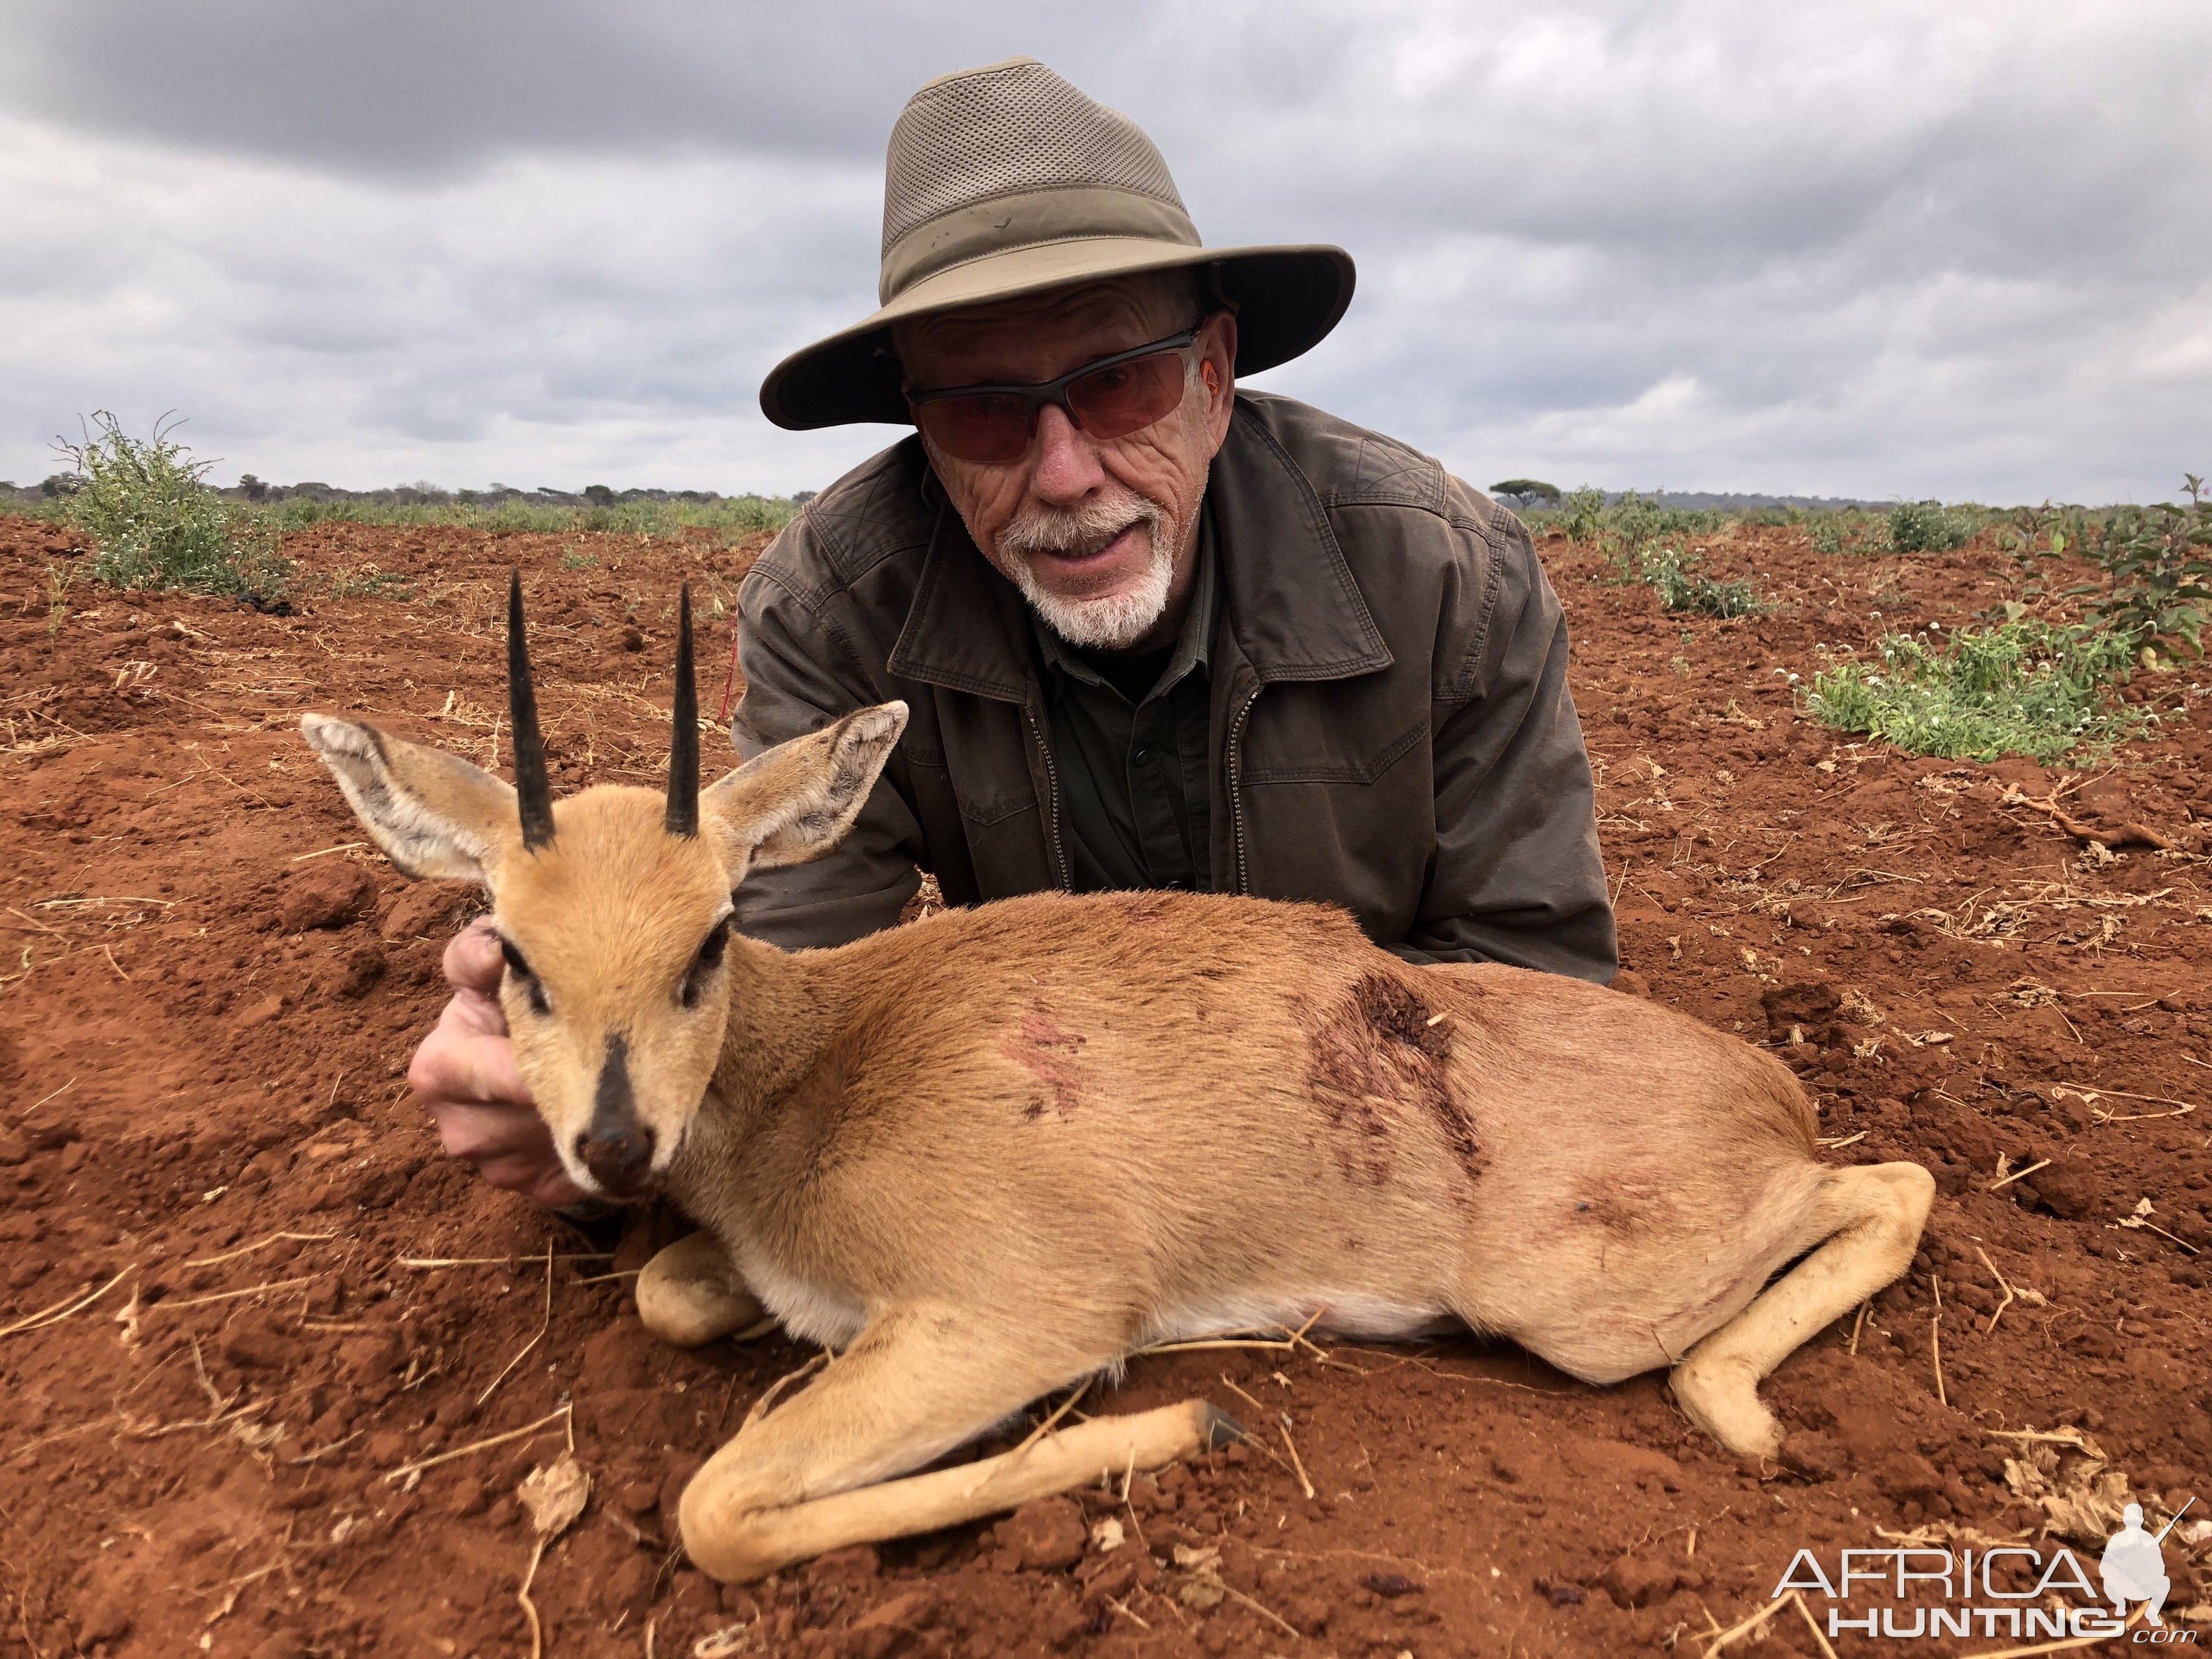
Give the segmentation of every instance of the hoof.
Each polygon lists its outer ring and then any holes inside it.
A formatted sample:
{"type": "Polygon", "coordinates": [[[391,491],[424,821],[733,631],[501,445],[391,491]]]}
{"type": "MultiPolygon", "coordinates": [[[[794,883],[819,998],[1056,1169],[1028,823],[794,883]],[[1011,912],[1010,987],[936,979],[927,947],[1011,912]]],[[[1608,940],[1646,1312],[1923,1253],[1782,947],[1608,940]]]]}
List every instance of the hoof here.
{"type": "Polygon", "coordinates": [[[1732,1455],[1747,1457],[1772,1457],[1778,1450],[1783,1438],[1778,1423],[1757,1395],[1757,1377],[1748,1365],[1736,1359],[1691,1358],[1676,1367],[1669,1379],[1679,1406],[1691,1420],[1732,1455]]]}
{"type": "Polygon", "coordinates": [[[639,1274],[635,1298],[641,1322],[656,1336],[675,1346],[692,1348],[760,1323],[764,1315],[760,1304],[750,1294],[720,1243],[706,1232],[698,1232],[671,1244],[656,1255],[639,1274]]]}

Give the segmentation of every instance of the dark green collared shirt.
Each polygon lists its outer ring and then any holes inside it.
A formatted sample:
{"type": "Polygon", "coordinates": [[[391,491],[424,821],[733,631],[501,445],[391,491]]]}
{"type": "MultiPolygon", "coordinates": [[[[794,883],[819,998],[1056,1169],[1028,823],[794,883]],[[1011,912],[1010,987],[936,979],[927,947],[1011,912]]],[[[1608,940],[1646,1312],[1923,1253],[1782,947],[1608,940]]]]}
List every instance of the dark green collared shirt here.
{"type": "Polygon", "coordinates": [[[1075,890],[1211,888],[1208,751],[1209,650],[1218,609],[1218,574],[1209,514],[1201,520],[1193,592],[1178,638],[1171,648],[1149,653],[1105,653],[1070,646],[1032,615],[1032,630],[1038,653],[1075,890]]]}

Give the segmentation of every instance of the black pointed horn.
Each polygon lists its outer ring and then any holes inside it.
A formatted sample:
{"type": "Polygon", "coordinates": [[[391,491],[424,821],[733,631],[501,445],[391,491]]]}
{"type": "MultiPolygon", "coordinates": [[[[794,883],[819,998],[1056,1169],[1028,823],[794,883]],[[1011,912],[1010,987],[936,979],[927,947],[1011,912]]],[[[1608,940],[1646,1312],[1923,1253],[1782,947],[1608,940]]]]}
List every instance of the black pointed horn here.
{"type": "Polygon", "coordinates": [[[694,668],[693,629],[688,582],[681,587],[679,600],[679,630],[675,672],[673,727],[665,823],[668,833],[694,838],[699,830],[700,762],[697,698],[694,668]]]}
{"type": "Polygon", "coordinates": [[[508,673],[514,774],[524,847],[533,850],[552,842],[555,832],[551,794],[525,633],[522,591],[518,568],[512,573],[507,622],[508,673]]]}

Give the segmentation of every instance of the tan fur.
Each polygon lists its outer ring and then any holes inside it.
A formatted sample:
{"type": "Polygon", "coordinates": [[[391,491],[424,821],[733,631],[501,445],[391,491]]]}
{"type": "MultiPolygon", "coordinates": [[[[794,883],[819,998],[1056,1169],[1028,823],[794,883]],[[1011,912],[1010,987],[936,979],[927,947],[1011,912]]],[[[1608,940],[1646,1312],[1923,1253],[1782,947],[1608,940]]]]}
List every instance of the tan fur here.
{"type": "MultiPolygon", "coordinates": [[[[1755,1384],[1808,1335],[1903,1271],[1926,1215],[1933,1182],[1914,1164],[1832,1170],[1815,1161],[1811,1108],[1776,1060],[1663,1007],[1571,980],[1496,966],[1412,968],[1376,947],[1334,908],[1194,894],[1040,895],[943,915],[836,950],[790,954],[734,938],[709,997],[687,1013],[672,994],[755,845],[774,836],[780,862],[823,850],[842,823],[797,827],[768,799],[887,754],[897,726],[856,739],[842,724],[772,754],[774,789],[708,791],[709,832],[685,842],[661,831],[658,795],[594,788],[559,805],[553,844],[528,854],[504,826],[470,823],[455,838],[492,841],[485,870],[500,924],[530,960],[553,1010],[538,1017],[506,992],[520,1064],[563,1152],[586,1123],[609,1034],[625,1033],[638,1115],[654,1132],[658,1179],[733,1262],[741,1287],[702,1265],[696,1240],[651,1280],[652,1323],[679,1340],[732,1331],[763,1304],[795,1334],[842,1350],[815,1384],[736,1436],[684,1494],[681,1524],[692,1557],[718,1577],[755,1577],[806,1552],[949,1520],[940,1475],[927,1504],[856,1490],[914,1471],[1037,1398],[1152,1342],[1325,1315],[1325,1328],[1385,1337],[1466,1322],[1595,1383],[1673,1364],[1684,1408],[1733,1451],[1770,1452],[1778,1436],[1755,1384]]],[[[1095,1477],[1115,1429],[1070,1441],[1072,1481],[1095,1477]]],[[[954,1510],[988,1514],[1032,1481],[991,1477],[954,1510]]],[[[1186,1413],[1181,1453],[1213,1432],[1186,1413]]]]}

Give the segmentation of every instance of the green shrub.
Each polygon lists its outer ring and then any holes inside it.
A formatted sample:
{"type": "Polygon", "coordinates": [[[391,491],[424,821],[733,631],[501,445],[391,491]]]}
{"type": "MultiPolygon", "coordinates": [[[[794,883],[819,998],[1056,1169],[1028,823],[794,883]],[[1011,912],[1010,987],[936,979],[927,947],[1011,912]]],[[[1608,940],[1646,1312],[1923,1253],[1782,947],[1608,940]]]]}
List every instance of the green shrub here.
{"type": "Polygon", "coordinates": [[[1887,525],[1889,544],[1896,551],[1909,553],[1952,550],[1967,544],[1974,527],[1966,514],[1947,510],[1938,501],[1899,503],[1889,514],[1887,525]]]}
{"type": "Polygon", "coordinates": [[[1765,602],[1751,582],[1739,580],[1718,580],[1696,571],[1697,557],[1671,546],[1641,555],[1638,561],[1638,579],[1656,589],[1663,608],[1670,611],[1689,611],[1725,618],[1756,614],[1765,610],[1765,602]]]}
{"type": "Polygon", "coordinates": [[[2014,753],[2050,763],[2085,744],[2101,750],[2140,733],[2153,716],[2118,702],[2115,694],[2134,660],[2134,642],[2126,634],[2090,624],[2057,624],[2021,617],[1984,629],[1956,632],[1944,646],[1913,635],[1887,634],[1879,643],[1880,667],[1860,662],[1844,662],[1817,675],[1804,698],[1808,711],[1831,726],[1883,738],[1913,754],[1987,762],[2014,753]]]}
{"type": "Polygon", "coordinates": [[[290,572],[277,551],[273,527],[225,501],[204,483],[211,462],[198,462],[172,435],[178,422],[164,419],[145,441],[128,436],[111,412],[96,410],[82,444],[58,446],[74,464],[79,486],[66,499],[66,517],[97,549],[92,573],[97,579],[131,590],[174,588],[199,593],[270,599],[283,592],[290,572]]]}
{"type": "MultiPolygon", "coordinates": [[[[2185,487],[2191,499],[2188,507],[2166,503],[2119,508],[2094,547],[2094,556],[2106,577],[2106,591],[2088,609],[2089,617],[2126,635],[2138,648],[2181,641],[2192,655],[2203,655],[2202,633],[2212,617],[2212,501],[2205,500],[2203,477],[2186,474],[2185,487]]],[[[2094,584],[2068,590],[2070,594],[2096,592],[2094,584]]]]}
{"type": "Polygon", "coordinates": [[[1562,505],[1562,527],[1571,540],[1578,544],[1590,544],[1597,540],[1606,504],[1603,489],[1586,485],[1568,493],[1562,505]]]}

